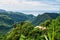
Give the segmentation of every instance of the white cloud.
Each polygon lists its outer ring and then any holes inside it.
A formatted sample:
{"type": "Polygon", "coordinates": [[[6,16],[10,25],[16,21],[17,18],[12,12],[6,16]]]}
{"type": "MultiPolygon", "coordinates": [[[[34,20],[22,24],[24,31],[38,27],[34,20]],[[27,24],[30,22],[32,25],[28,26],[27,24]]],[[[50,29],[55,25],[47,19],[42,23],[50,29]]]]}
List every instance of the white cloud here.
{"type": "Polygon", "coordinates": [[[0,0],[1,3],[17,3],[17,1],[15,0],[0,0]]]}
{"type": "Polygon", "coordinates": [[[18,9],[38,9],[39,8],[40,9],[40,8],[44,8],[45,9],[45,8],[49,8],[50,9],[52,7],[52,9],[54,9],[54,6],[53,5],[47,4],[46,3],[38,2],[37,1],[26,1],[26,0],[22,0],[21,2],[16,0],[2,0],[0,1],[0,7],[2,5],[2,6],[8,6],[12,8],[18,8],[18,9]],[[49,7],[50,7],[50,8],[49,7]]]}
{"type": "MultiPolygon", "coordinates": [[[[37,10],[42,11],[47,10],[45,11],[50,10],[59,10],[60,8],[60,6],[59,5],[55,5],[47,3],[42,2],[38,1],[40,2],[36,1],[32,1],[24,0],[0,0],[0,8],[8,10],[18,11],[31,10],[35,10],[36,11],[37,10]]],[[[58,0],[58,1],[59,1],[60,0],[58,0]]]]}

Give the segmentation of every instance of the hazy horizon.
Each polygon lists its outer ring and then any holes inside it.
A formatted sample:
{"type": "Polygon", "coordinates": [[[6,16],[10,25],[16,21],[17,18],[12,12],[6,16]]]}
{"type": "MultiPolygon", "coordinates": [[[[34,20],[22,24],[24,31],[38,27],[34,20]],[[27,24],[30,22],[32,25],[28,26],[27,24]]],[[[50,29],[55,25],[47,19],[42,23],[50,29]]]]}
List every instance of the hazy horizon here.
{"type": "Polygon", "coordinates": [[[47,12],[52,12],[57,13],[55,12],[60,12],[60,0],[0,0],[0,9],[3,9],[8,11],[12,11],[21,12],[27,14],[32,14],[36,16],[36,15],[41,14],[47,12]]]}

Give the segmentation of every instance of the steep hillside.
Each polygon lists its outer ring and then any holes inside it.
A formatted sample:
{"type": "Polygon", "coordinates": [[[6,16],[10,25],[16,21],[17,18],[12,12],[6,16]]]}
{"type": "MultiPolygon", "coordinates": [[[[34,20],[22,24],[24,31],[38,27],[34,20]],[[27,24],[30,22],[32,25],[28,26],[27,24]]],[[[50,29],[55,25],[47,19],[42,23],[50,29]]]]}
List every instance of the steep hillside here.
{"type": "Polygon", "coordinates": [[[16,12],[6,11],[4,12],[0,12],[0,15],[6,15],[13,19],[15,22],[19,22],[29,20],[31,21],[32,18],[33,20],[35,16],[31,15],[27,15],[23,13],[19,12],[16,12]]]}
{"type": "MultiPolygon", "coordinates": [[[[11,28],[14,23],[14,22],[9,16],[5,15],[0,15],[0,38],[5,35],[11,28]]],[[[0,40],[1,40],[2,39],[0,39],[0,40]]]]}
{"type": "MultiPolygon", "coordinates": [[[[5,11],[7,10],[0,9],[0,34],[1,34],[5,35],[13,26],[12,25],[20,22],[27,21],[33,21],[30,19],[34,19],[36,17],[32,15],[27,15],[23,13],[19,12],[5,11]]],[[[1,37],[1,36],[0,35],[0,37],[1,37]]]]}
{"type": "Polygon", "coordinates": [[[0,15],[0,26],[5,27],[11,27],[12,25],[13,23],[14,25],[14,22],[9,16],[5,15],[0,15]]]}
{"type": "Polygon", "coordinates": [[[33,25],[37,25],[49,19],[54,19],[58,16],[60,15],[57,13],[45,13],[41,15],[38,15],[32,23],[33,25]]]}
{"type": "Polygon", "coordinates": [[[58,18],[50,20],[47,20],[41,24],[40,23],[40,28],[37,28],[32,25],[28,22],[22,22],[18,24],[15,24],[13,29],[10,31],[8,33],[5,37],[4,40],[60,40],[60,17],[58,17],[58,18]],[[44,26],[44,28],[47,28],[43,30],[42,30],[44,26]],[[48,24],[49,24],[49,25],[48,26],[48,24]],[[41,30],[41,28],[42,28],[42,29],[41,30]]]}

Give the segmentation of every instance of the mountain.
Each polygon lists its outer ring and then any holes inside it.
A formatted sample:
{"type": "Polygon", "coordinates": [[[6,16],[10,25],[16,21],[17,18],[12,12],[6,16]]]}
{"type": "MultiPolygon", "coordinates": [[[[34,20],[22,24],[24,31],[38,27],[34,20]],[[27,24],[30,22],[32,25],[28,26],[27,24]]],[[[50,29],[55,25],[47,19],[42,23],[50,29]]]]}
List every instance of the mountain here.
{"type": "Polygon", "coordinates": [[[0,15],[6,15],[10,17],[11,18],[13,18],[11,19],[15,21],[13,22],[20,22],[28,20],[34,19],[35,15],[34,17],[31,13],[31,15],[27,15],[23,13],[19,12],[15,12],[9,11],[2,11],[4,12],[0,12],[0,15]]]}
{"type": "Polygon", "coordinates": [[[14,22],[9,16],[5,15],[0,15],[0,26],[4,27],[8,27],[13,26],[11,25],[15,23],[14,22]]]}
{"type": "Polygon", "coordinates": [[[9,27],[15,23],[20,22],[27,21],[25,20],[29,21],[33,21],[30,19],[34,19],[36,17],[34,16],[31,14],[32,15],[27,15],[23,13],[19,12],[5,11],[7,10],[0,9],[0,26],[4,26],[7,27],[5,26],[9,27]]]}
{"type": "Polygon", "coordinates": [[[0,12],[5,12],[5,10],[1,9],[0,8],[0,12]]]}
{"type": "Polygon", "coordinates": [[[36,20],[33,20],[32,24],[35,25],[37,25],[45,21],[50,19],[54,19],[58,16],[60,15],[57,13],[45,13],[41,15],[39,15],[34,19],[36,20]]]}
{"type": "MultiPolygon", "coordinates": [[[[0,11],[1,19],[5,18],[6,16],[7,17],[13,20],[14,22],[15,23],[24,21],[28,20],[26,21],[33,21],[30,19],[34,19],[36,17],[31,14],[29,15],[23,14],[25,13],[17,12],[7,11],[0,9],[0,11]],[[4,17],[4,16],[5,16],[5,17],[4,17]]],[[[5,21],[10,20],[8,19],[6,20],[7,19],[3,20],[1,21],[3,21],[7,20],[5,21]]],[[[8,24],[10,24],[9,22],[8,24]]]]}
{"type": "Polygon", "coordinates": [[[14,24],[14,22],[9,16],[5,15],[0,15],[0,39],[2,35],[3,36],[11,29],[13,24],[14,24]]]}
{"type": "Polygon", "coordinates": [[[28,14],[30,15],[27,15],[29,21],[31,22],[37,17],[32,15],[32,14],[28,14]]]}
{"type": "Polygon", "coordinates": [[[0,10],[0,40],[1,40],[1,36],[4,36],[10,29],[11,31],[11,29],[13,26],[13,24],[16,24],[20,22],[27,21],[33,21],[30,19],[34,19],[36,17],[30,14],[30,15],[23,14],[25,13],[17,12],[8,11],[1,9],[0,10]]]}
{"type": "MultiPolygon", "coordinates": [[[[26,14],[20,12],[5,11],[5,10],[0,9],[0,30],[7,31],[10,28],[10,30],[13,24],[15,24],[20,22],[23,22],[23,21],[33,21],[31,19],[34,19],[35,18],[35,16],[33,16],[31,13],[30,15],[26,15],[26,14]],[[4,30],[4,29],[7,29],[7,30],[4,30]],[[9,28],[7,29],[7,28],[9,28]]],[[[1,32],[1,31],[0,32],[1,32]]]]}
{"type": "Polygon", "coordinates": [[[23,22],[16,24],[14,24],[14,28],[12,28],[12,30],[8,32],[6,36],[5,35],[4,40],[60,40],[60,17],[55,18],[57,19],[47,20],[46,21],[39,25],[39,27],[35,26],[35,27],[31,24],[28,22],[23,22]]]}

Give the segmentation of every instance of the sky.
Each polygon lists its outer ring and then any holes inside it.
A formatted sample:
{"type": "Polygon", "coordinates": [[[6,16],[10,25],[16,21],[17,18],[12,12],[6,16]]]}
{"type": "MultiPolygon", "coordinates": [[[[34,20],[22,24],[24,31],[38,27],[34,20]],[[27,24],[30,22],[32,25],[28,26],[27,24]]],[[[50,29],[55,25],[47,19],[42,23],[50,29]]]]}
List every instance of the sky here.
{"type": "Polygon", "coordinates": [[[36,16],[36,15],[41,14],[47,12],[60,12],[60,0],[0,0],[0,9],[5,9],[3,10],[11,11],[22,12],[26,14],[32,14],[36,16]]]}

